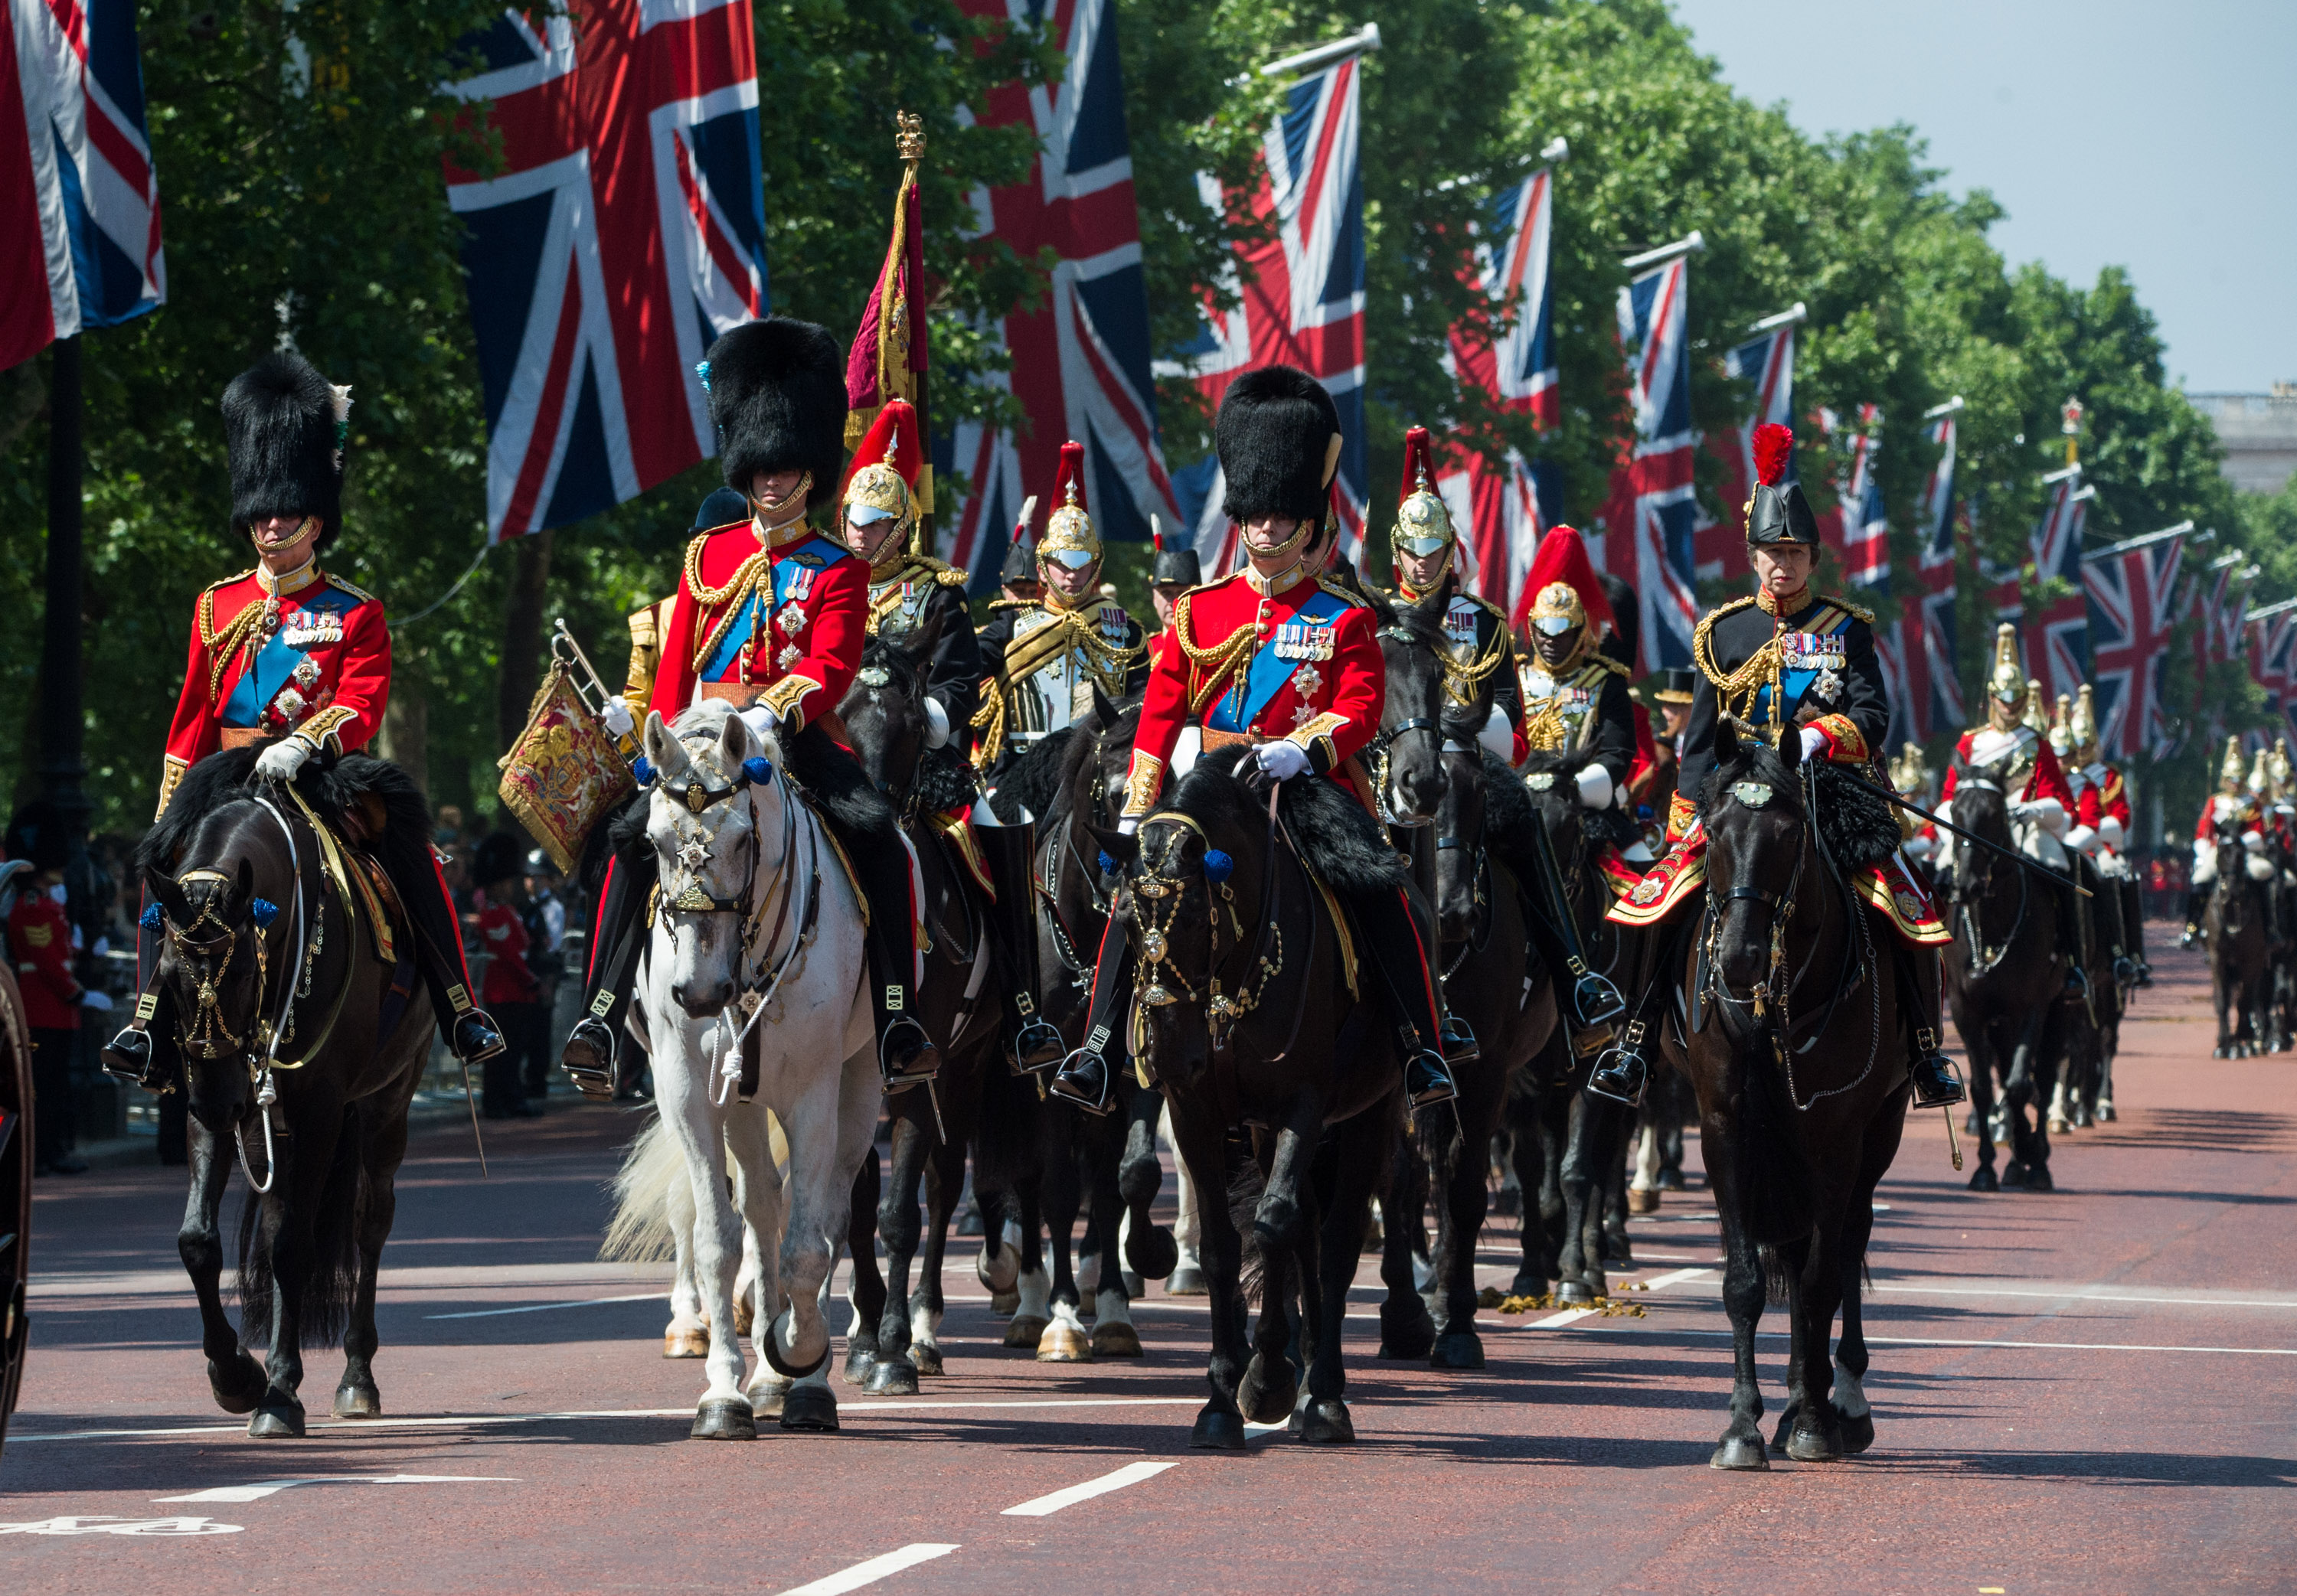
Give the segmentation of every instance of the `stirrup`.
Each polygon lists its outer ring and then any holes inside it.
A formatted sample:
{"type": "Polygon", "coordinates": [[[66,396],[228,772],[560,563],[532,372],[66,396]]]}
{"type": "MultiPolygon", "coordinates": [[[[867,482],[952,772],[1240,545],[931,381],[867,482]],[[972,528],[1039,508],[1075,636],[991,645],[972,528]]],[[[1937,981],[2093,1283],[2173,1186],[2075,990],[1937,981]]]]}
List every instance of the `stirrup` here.
{"type": "Polygon", "coordinates": [[[473,1007],[464,1010],[456,1016],[452,1029],[453,1039],[449,1050],[463,1064],[482,1064],[505,1052],[506,1042],[498,1025],[484,1009],[473,1007]]]}
{"type": "Polygon", "coordinates": [[[155,1048],[151,1035],[138,1025],[132,1024],[124,1028],[100,1049],[100,1063],[106,1074],[123,1082],[150,1087],[155,1048]]]}
{"type": "Polygon", "coordinates": [[[1476,1062],[1480,1057],[1480,1046],[1470,1027],[1454,1015],[1446,1013],[1439,1023],[1438,1032],[1441,1052],[1448,1068],[1476,1062]]]}
{"type": "Polygon", "coordinates": [[[1642,1025],[1633,1022],[1621,1043],[1607,1049],[1590,1074],[1585,1089],[1590,1093],[1619,1102],[1630,1107],[1640,1107],[1649,1083],[1649,1066],[1640,1051],[1642,1025]]]}
{"type": "Polygon", "coordinates": [[[1114,1073],[1102,1053],[1089,1048],[1081,1048],[1066,1057],[1050,1082],[1050,1093],[1091,1115],[1102,1117],[1110,1112],[1114,1073]]]}
{"type": "Polygon", "coordinates": [[[1570,962],[1570,970],[1575,978],[1572,989],[1572,1005],[1584,1027],[1592,1028],[1624,1014],[1626,1007],[1616,987],[1605,976],[1588,970],[1575,958],[1570,962]]]}
{"type": "Polygon", "coordinates": [[[1404,1072],[1405,1089],[1411,1107],[1415,1111],[1454,1099],[1457,1096],[1457,1087],[1441,1055],[1432,1050],[1423,1049],[1407,1058],[1404,1072]]]}
{"type": "Polygon", "coordinates": [[[1064,1040],[1058,1028],[1040,1016],[1029,1020],[1021,1025],[1009,1049],[1009,1063],[1016,1075],[1034,1075],[1060,1064],[1064,1056],[1064,1040]]]}
{"type": "Polygon", "coordinates": [[[920,1024],[905,1013],[892,1014],[879,1040],[878,1058],[882,1082],[889,1092],[929,1082],[938,1077],[942,1061],[941,1055],[920,1024]],[[896,1067],[891,1054],[896,1040],[907,1032],[915,1032],[918,1044],[903,1064],[896,1067]]]}
{"type": "Polygon", "coordinates": [[[562,1049],[561,1065],[584,1098],[596,1102],[612,1102],[615,1092],[614,1038],[605,1024],[595,1015],[587,1015],[574,1026],[562,1049]]]}
{"type": "Polygon", "coordinates": [[[1913,1107],[1918,1109],[1946,1108],[1965,1101],[1967,1094],[1949,1057],[1940,1050],[1935,1032],[1926,1025],[1916,1030],[1916,1056],[1908,1072],[1913,1090],[1913,1107]]]}

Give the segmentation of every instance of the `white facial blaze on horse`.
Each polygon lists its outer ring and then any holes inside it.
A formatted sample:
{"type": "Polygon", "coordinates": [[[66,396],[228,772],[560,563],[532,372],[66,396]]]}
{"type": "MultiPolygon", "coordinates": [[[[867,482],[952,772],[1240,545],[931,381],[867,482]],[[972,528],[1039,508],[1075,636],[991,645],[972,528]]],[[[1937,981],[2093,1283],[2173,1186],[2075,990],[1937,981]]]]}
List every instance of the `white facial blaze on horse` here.
{"type": "Polygon", "coordinates": [[[781,769],[780,749],[720,702],[706,702],[681,713],[673,728],[650,714],[643,741],[656,774],[646,831],[661,866],[661,893],[639,977],[662,1119],[683,1154],[695,1214],[690,1249],[699,1311],[709,1325],[708,1383],[691,1433],[698,1438],[753,1439],[755,1414],[778,1411],[785,1428],[836,1428],[836,1404],[827,1379],[830,1335],[819,1300],[848,1221],[852,1177],[868,1148],[881,1100],[866,991],[863,911],[833,843],[781,769]],[[734,1298],[745,1222],[771,1255],[759,1281],[754,1312],[760,1366],[745,1385],[734,1298]],[[787,1134],[787,1176],[778,1177],[769,1142],[768,1110],[787,1134]],[[737,1171],[738,1213],[725,1175],[729,1157],[737,1171]]]}

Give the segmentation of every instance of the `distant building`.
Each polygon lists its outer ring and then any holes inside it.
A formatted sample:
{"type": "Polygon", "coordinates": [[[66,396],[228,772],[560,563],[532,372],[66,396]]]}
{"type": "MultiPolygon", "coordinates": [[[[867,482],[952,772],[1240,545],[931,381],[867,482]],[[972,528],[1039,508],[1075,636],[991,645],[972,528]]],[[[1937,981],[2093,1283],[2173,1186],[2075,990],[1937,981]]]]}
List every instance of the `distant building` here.
{"type": "Polygon", "coordinates": [[[2226,452],[2225,474],[2240,491],[2277,493],[2297,472],[2297,383],[2276,382],[2268,393],[2194,393],[2187,398],[2212,421],[2226,452]]]}

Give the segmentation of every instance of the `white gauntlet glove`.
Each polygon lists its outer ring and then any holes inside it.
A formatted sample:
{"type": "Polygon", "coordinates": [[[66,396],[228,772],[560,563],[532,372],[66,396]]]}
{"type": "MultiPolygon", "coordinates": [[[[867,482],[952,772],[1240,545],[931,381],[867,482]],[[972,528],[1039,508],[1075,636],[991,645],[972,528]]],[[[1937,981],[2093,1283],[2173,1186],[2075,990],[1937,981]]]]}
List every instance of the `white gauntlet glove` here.
{"type": "Polygon", "coordinates": [[[1799,730],[1800,755],[1803,760],[1825,757],[1829,745],[1826,736],[1815,727],[1805,726],[1799,730]]]}
{"type": "Polygon", "coordinates": [[[282,782],[291,781],[316,751],[311,744],[298,734],[292,734],[267,749],[257,761],[256,773],[263,777],[282,782]]]}
{"type": "Polygon", "coordinates": [[[1601,764],[1592,762],[1577,773],[1576,779],[1580,800],[1584,807],[1599,810],[1610,806],[1614,794],[1614,782],[1608,769],[1601,764]]]}
{"type": "Polygon", "coordinates": [[[1128,815],[1120,818],[1117,828],[1120,835],[1129,836],[1136,835],[1142,821],[1140,817],[1128,815]]]}
{"type": "Polygon", "coordinates": [[[948,744],[950,736],[950,722],[945,708],[937,699],[928,696],[924,701],[924,708],[927,727],[925,742],[928,748],[940,749],[948,744]]]}
{"type": "Polygon", "coordinates": [[[1495,705],[1476,738],[1478,745],[1503,762],[1510,761],[1513,753],[1513,729],[1504,712],[1495,705]]]}
{"type": "Polygon", "coordinates": [[[760,702],[739,712],[739,718],[760,737],[774,736],[778,739],[782,723],[778,712],[760,702]]]}
{"type": "Polygon", "coordinates": [[[1260,770],[1279,783],[1304,775],[1309,769],[1309,755],[1297,745],[1288,741],[1277,741],[1259,745],[1254,753],[1260,770]]]}
{"type": "Polygon", "coordinates": [[[632,735],[635,726],[633,714],[623,699],[617,695],[608,697],[599,712],[598,720],[608,734],[618,738],[632,735]]]}

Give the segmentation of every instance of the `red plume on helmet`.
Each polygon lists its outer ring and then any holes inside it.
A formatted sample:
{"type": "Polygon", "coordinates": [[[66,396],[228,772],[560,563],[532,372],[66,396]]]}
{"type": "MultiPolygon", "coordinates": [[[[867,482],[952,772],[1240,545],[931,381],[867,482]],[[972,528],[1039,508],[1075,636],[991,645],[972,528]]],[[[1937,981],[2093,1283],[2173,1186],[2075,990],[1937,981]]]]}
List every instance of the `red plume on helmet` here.
{"type": "Polygon", "coordinates": [[[1568,525],[1559,525],[1549,531],[1538,544],[1532,566],[1521,589],[1527,613],[1543,589],[1557,581],[1569,585],[1576,592],[1589,622],[1598,628],[1617,629],[1617,619],[1606,592],[1596,575],[1581,533],[1568,525]]]}
{"type": "Polygon", "coordinates": [[[1070,501],[1066,492],[1073,483],[1075,491],[1074,501],[1080,508],[1089,508],[1085,489],[1084,469],[1085,450],[1082,441],[1069,440],[1062,444],[1050,501],[1056,509],[1070,501]]]}
{"type": "Polygon", "coordinates": [[[1436,472],[1430,434],[1425,426],[1412,426],[1407,430],[1403,474],[1399,490],[1399,506],[1415,491],[1423,488],[1431,492],[1436,491],[1436,472]]]}
{"type": "Polygon", "coordinates": [[[1758,482],[1774,487],[1780,484],[1791,459],[1793,435],[1790,426],[1774,423],[1762,423],[1755,427],[1752,438],[1752,450],[1758,482]]]}
{"type": "Polygon", "coordinates": [[[855,448],[839,490],[841,504],[856,474],[866,467],[885,464],[898,473],[905,487],[914,494],[924,457],[917,412],[907,400],[894,399],[885,404],[855,448]]]}

